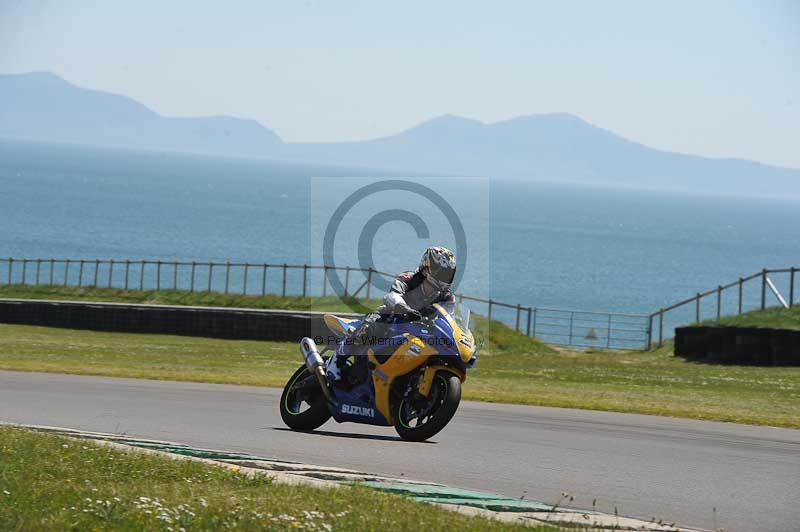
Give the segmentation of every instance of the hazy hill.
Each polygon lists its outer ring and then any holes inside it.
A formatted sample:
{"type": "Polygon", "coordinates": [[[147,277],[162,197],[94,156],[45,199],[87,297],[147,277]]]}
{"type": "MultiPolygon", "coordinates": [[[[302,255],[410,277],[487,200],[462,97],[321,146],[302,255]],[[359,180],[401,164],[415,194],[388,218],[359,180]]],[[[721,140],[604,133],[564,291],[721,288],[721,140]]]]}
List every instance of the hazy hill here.
{"type": "Polygon", "coordinates": [[[800,171],[736,159],[713,159],[657,150],[628,140],[567,113],[532,115],[489,124],[450,115],[438,117],[392,136],[367,141],[335,143],[284,143],[275,133],[255,121],[227,117],[173,118],[161,116],[136,101],[123,96],[79,88],[48,72],[17,75],[0,75],[0,137],[179,150],[227,154],[241,154],[300,161],[495,177],[513,177],[543,180],[619,184],[647,187],[766,194],[800,194],[800,171]]]}
{"type": "Polygon", "coordinates": [[[527,116],[489,124],[450,115],[441,116],[392,136],[365,142],[289,145],[292,156],[339,163],[357,163],[396,168],[405,168],[493,177],[517,177],[544,180],[618,184],[659,188],[663,187],[711,191],[720,190],[779,194],[784,191],[800,194],[800,170],[780,168],[749,161],[733,159],[713,159],[661,151],[630,141],[604,129],[594,126],[571,114],[555,113],[527,116]]]}
{"type": "Polygon", "coordinates": [[[0,136],[7,137],[92,144],[205,152],[261,155],[282,142],[275,134],[255,121],[225,117],[171,118],[161,116],[140,103],[124,96],[80,88],[50,73],[37,72],[28,74],[0,76],[0,136]]]}

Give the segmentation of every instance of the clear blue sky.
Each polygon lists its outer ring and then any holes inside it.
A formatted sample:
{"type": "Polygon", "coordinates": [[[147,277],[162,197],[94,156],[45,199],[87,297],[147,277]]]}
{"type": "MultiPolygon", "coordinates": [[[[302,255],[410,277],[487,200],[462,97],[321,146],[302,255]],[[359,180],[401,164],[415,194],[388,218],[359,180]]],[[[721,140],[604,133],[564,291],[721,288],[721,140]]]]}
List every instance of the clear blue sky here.
{"type": "Polygon", "coordinates": [[[625,2],[375,2],[336,1],[234,2],[61,2],[0,0],[0,73],[50,70],[78,85],[129,95],[163,114],[179,116],[224,114],[255,118],[289,141],[329,141],[371,138],[393,133],[445,112],[490,122],[531,113],[568,111],[632,139],[659,148],[718,157],[741,157],[800,168],[800,1],[625,2]]]}

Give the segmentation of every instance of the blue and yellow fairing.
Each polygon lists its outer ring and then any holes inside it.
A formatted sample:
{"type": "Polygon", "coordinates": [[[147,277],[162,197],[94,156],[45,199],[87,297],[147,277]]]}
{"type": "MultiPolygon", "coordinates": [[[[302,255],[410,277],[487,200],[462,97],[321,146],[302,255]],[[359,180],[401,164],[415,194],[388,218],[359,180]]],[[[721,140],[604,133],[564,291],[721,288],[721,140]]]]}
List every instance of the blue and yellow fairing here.
{"type": "MultiPolygon", "coordinates": [[[[476,348],[472,332],[462,326],[443,305],[433,304],[436,313],[429,323],[396,320],[390,327],[390,342],[397,347],[387,359],[385,351],[379,358],[371,346],[367,351],[370,369],[371,380],[350,390],[335,388],[336,404],[331,405],[332,416],[338,421],[355,421],[383,425],[392,425],[394,421],[391,409],[391,390],[395,380],[414,371],[427,364],[418,386],[418,391],[425,396],[429,393],[436,373],[442,371],[453,373],[463,382],[466,378],[466,369],[474,364],[476,348]]],[[[331,315],[324,315],[325,323],[337,336],[344,337],[360,324],[360,320],[351,320],[331,315]]],[[[336,349],[345,354],[350,347],[342,342],[336,349]]]]}

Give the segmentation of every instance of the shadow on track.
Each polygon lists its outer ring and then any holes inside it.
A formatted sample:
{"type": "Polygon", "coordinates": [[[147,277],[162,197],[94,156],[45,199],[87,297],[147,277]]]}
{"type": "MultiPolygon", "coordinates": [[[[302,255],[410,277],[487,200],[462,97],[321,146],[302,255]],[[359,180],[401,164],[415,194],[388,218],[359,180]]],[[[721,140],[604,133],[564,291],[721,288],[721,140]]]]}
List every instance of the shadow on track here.
{"type": "Polygon", "coordinates": [[[331,437],[358,439],[363,439],[387,441],[410,443],[433,444],[437,443],[432,441],[414,442],[408,442],[403,440],[397,436],[387,436],[367,434],[353,433],[336,432],[320,430],[305,431],[295,430],[284,427],[272,427],[272,430],[301,433],[331,437]]]}

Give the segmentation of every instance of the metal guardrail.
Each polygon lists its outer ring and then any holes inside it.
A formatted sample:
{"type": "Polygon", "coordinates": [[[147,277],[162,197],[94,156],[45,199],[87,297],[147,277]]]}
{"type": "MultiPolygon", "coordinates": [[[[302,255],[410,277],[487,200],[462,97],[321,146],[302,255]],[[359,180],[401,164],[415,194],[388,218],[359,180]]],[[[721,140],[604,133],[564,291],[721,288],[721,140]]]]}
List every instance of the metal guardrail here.
{"type": "MultiPolygon", "coordinates": [[[[76,259],[36,259],[0,258],[0,284],[9,284],[90,287],[148,290],[183,290],[191,292],[218,292],[226,294],[263,295],[328,296],[330,290],[329,275],[334,271],[344,274],[344,296],[370,300],[375,276],[393,280],[394,275],[373,269],[321,265],[224,262],[76,259]]],[[[460,300],[481,305],[475,311],[485,310],[485,316],[512,326],[517,331],[553,344],[583,347],[623,349],[642,349],[649,345],[652,337],[652,316],[645,315],[543,308],[474,297],[463,294],[456,294],[460,300]]]]}
{"type": "MultiPolygon", "coordinates": [[[[749,306],[753,310],[757,309],[762,310],[767,309],[767,290],[771,291],[780,305],[786,308],[794,306],[795,302],[795,275],[800,269],[795,267],[776,269],[763,269],[759,272],[745,277],[741,277],[735,281],[704,292],[699,292],[694,296],[660,309],[649,316],[647,349],[651,348],[655,342],[657,346],[663,345],[665,316],[680,310],[688,308],[694,311],[694,323],[700,323],[703,318],[703,300],[710,297],[715,305],[710,318],[718,320],[726,315],[723,310],[724,306],[730,308],[731,304],[735,304],[734,312],[738,315],[742,314],[747,307],[747,300],[746,296],[749,282],[756,280],[758,291],[756,306],[749,306]],[[769,274],[788,274],[788,299],[784,298],[771,278],[769,274]],[[736,293],[733,299],[728,299],[726,305],[722,295],[734,288],[736,293]]],[[[684,324],[689,323],[684,320],[684,324]]]]}

